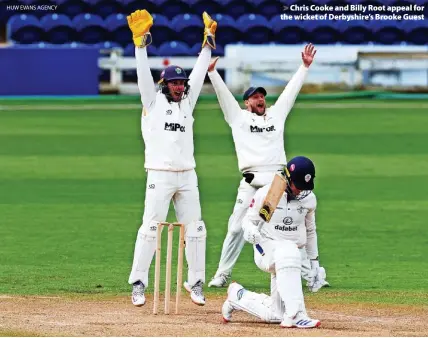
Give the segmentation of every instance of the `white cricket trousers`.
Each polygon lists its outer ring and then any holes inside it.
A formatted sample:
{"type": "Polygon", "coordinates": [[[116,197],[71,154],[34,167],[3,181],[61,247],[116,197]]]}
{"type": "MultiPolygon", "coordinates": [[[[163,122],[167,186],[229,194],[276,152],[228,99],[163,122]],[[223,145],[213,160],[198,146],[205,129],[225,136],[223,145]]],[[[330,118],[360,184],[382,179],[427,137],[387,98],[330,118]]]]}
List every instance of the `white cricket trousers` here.
{"type": "Polygon", "coordinates": [[[275,174],[279,171],[271,171],[267,172],[253,172],[254,178],[251,183],[246,183],[245,178],[240,181],[236,201],[233,212],[228,221],[228,231],[224,240],[220,259],[215,278],[222,274],[231,275],[232,270],[242,250],[245,243],[243,235],[242,222],[254,195],[259,188],[271,183],[275,174]]]}
{"type": "Polygon", "coordinates": [[[155,170],[148,169],[145,202],[142,224],[138,232],[135,246],[133,263],[128,282],[132,284],[139,280],[147,287],[149,282],[148,277],[149,270],[156,248],[157,224],[166,221],[171,198],[174,206],[177,222],[185,224],[185,239],[186,245],[185,250],[188,267],[188,283],[193,286],[198,280],[205,282],[205,265],[206,231],[205,225],[201,218],[201,211],[197,176],[195,170],[182,171],[178,172],[155,170]]]}

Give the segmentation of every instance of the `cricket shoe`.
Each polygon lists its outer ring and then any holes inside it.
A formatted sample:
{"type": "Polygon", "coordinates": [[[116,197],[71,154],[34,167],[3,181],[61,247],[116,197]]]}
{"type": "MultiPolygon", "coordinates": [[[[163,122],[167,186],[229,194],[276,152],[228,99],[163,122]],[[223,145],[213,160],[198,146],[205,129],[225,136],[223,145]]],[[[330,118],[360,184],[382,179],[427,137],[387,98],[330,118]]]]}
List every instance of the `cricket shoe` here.
{"type": "Polygon", "coordinates": [[[145,297],[145,286],[141,281],[137,281],[137,282],[133,284],[132,297],[132,304],[139,307],[144,305],[146,300],[145,297]]]}
{"type": "Polygon", "coordinates": [[[306,329],[319,327],[322,323],[318,320],[309,318],[304,312],[298,312],[296,316],[292,318],[285,316],[280,324],[281,327],[286,328],[297,328],[306,329]]]}
{"type": "Polygon", "coordinates": [[[231,277],[229,274],[221,273],[221,274],[214,276],[210,282],[209,281],[208,287],[214,287],[221,288],[226,286],[231,277]]]}
{"type": "Polygon", "coordinates": [[[231,321],[233,311],[237,310],[238,309],[233,306],[233,303],[235,303],[239,300],[240,296],[239,295],[243,296],[242,295],[243,290],[245,290],[243,286],[235,282],[232,282],[229,286],[227,292],[227,298],[222,307],[222,314],[223,322],[227,323],[231,321]]]}
{"type": "Polygon", "coordinates": [[[196,285],[191,286],[188,282],[184,282],[184,287],[190,294],[192,302],[196,304],[197,305],[201,306],[205,305],[205,298],[203,292],[203,287],[204,283],[200,280],[199,280],[194,284],[196,285]]]}

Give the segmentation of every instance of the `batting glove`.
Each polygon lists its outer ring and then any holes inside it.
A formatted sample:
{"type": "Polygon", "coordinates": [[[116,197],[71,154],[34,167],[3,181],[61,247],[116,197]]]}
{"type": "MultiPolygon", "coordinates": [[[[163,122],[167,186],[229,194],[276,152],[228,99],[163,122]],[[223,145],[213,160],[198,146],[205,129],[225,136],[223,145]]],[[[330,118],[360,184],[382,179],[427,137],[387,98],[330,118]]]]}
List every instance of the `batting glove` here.
{"type": "Polygon", "coordinates": [[[260,243],[262,238],[260,232],[257,227],[253,226],[246,226],[244,230],[244,239],[251,244],[255,245],[260,243]]]}
{"type": "Polygon", "coordinates": [[[215,36],[215,34],[217,26],[217,22],[212,19],[205,11],[202,16],[205,27],[204,30],[204,39],[202,45],[203,48],[207,43],[212,49],[216,49],[215,36]]]}
{"type": "Polygon", "coordinates": [[[128,25],[132,32],[133,36],[133,40],[136,47],[142,48],[147,46],[152,43],[152,39],[151,34],[149,31],[153,24],[153,19],[149,12],[145,10],[138,10],[127,16],[128,25]]]}

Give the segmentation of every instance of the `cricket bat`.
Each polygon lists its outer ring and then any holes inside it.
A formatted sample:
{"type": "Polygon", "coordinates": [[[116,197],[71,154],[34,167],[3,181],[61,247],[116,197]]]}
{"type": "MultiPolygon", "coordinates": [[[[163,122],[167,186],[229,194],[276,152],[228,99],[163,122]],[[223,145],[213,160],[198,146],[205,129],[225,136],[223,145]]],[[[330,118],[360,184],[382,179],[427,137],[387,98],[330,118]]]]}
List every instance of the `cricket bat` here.
{"type": "Polygon", "coordinates": [[[287,179],[280,174],[276,174],[273,180],[269,190],[263,202],[262,206],[259,211],[259,215],[265,222],[269,222],[287,186],[287,179]]]}

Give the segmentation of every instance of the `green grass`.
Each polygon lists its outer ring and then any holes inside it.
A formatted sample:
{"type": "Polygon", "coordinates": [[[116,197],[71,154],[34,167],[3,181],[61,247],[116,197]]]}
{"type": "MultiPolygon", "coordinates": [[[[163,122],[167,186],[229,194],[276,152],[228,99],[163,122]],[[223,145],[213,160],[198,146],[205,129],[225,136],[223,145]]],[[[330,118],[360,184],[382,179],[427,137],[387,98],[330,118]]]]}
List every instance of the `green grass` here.
{"type": "MultiPolygon", "coordinates": [[[[126,109],[106,109],[106,103],[98,110],[94,100],[90,101],[92,109],[80,109],[77,101],[0,101],[0,294],[128,294],[130,288],[127,281],[131,265],[135,239],[143,211],[145,183],[144,148],[140,133],[140,109],[131,106],[126,109]],[[31,110],[20,110],[21,105],[28,105],[31,110]]],[[[391,110],[387,102],[357,101],[369,103],[371,108],[347,109],[344,101],[341,109],[321,108],[315,104],[296,105],[286,124],[286,148],[288,158],[302,154],[312,157],[317,167],[316,192],[318,199],[317,221],[321,262],[327,269],[328,279],[333,287],[311,298],[334,302],[336,291],[343,295],[335,301],[371,301],[409,304],[426,302],[428,271],[428,240],[426,233],[428,214],[428,198],[426,192],[428,185],[428,115],[425,109],[406,108],[406,102],[401,102],[391,110]]],[[[203,216],[208,228],[207,263],[207,281],[215,271],[240,178],[231,133],[217,105],[209,102],[200,104],[195,113],[195,147],[203,216]]],[[[268,291],[270,276],[259,271],[253,262],[251,246],[246,246],[234,271],[234,277],[250,289],[268,291]]],[[[206,290],[211,293],[223,294],[225,290],[206,290]]],[[[168,220],[175,220],[172,208],[168,220]]]]}

